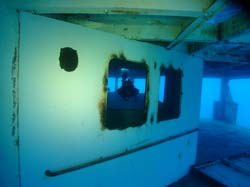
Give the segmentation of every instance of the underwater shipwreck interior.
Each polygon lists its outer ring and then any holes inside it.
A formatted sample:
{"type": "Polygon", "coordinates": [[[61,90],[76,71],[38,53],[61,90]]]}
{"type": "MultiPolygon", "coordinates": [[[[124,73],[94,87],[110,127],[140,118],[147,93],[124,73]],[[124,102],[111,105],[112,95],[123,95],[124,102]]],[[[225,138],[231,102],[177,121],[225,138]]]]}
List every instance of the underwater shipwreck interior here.
{"type": "Polygon", "coordinates": [[[237,1],[223,0],[126,0],[78,0],[74,1],[66,0],[0,0],[0,94],[0,187],[110,187],[114,186],[129,187],[196,187],[233,186],[250,187],[250,115],[250,2],[242,0],[237,1]]]}

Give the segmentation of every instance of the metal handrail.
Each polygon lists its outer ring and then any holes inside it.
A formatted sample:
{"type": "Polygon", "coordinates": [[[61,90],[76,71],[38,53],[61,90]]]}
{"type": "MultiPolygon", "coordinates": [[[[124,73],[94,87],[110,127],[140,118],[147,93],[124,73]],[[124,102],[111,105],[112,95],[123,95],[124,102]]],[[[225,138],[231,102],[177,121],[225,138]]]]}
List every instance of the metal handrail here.
{"type": "Polygon", "coordinates": [[[127,155],[140,151],[144,149],[149,148],[153,146],[161,144],[174,139],[190,134],[198,131],[200,129],[196,128],[195,129],[185,132],[178,134],[179,135],[170,136],[161,140],[159,140],[155,142],[140,146],[140,147],[130,149],[126,149],[125,151],[109,156],[103,157],[97,158],[99,159],[94,160],[81,164],[73,166],[68,167],[63,169],[55,170],[47,170],[43,173],[47,176],[50,177],[52,177],[64,174],[78,170],[85,168],[111,160],[127,155]]]}

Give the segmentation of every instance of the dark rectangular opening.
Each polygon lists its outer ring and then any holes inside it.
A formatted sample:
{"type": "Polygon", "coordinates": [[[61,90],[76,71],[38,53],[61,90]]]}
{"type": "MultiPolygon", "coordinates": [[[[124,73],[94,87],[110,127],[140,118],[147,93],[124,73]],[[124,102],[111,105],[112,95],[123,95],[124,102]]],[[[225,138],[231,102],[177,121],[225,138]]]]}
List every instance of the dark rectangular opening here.
{"type": "Polygon", "coordinates": [[[109,64],[108,75],[108,82],[107,103],[105,123],[105,127],[111,130],[114,129],[125,129],[129,127],[133,127],[140,126],[146,122],[147,116],[146,98],[147,76],[147,67],[145,63],[139,63],[128,61],[123,60],[115,58],[111,60],[109,64]]]}
{"type": "Polygon", "coordinates": [[[158,121],[160,121],[178,118],[180,116],[181,106],[180,108],[181,102],[181,98],[182,90],[181,92],[182,76],[182,72],[180,69],[176,70],[172,67],[166,68],[162,66],[161,68],[160,77],[160,84],[158,102],[158,121]]]}

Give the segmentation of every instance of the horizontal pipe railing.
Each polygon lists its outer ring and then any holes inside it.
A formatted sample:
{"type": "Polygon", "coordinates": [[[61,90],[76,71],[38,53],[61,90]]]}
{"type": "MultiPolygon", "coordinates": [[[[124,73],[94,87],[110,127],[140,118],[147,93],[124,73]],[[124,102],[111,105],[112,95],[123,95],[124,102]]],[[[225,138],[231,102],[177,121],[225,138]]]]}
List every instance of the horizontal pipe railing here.
{"type": "Polygon", "coordinates": [[[128,149],[124,151],[110,156],[102,157],[98,158],[98,159],[81,164],[73,166],[68,167],[63,169],[55,170],[46,170],[44,174],[49,177],[52,177],[64,174],[78,170],[88,167],[105,162],[111,160],[124,156],[131,154],[144,149],[149,148],[153,146],[161,144],[174,139],[190,134],[198,131],[198,128],[192,130],[178,134],[179,135],[170,136],[161,140],[141,146],[136,148],[128,149]]]}

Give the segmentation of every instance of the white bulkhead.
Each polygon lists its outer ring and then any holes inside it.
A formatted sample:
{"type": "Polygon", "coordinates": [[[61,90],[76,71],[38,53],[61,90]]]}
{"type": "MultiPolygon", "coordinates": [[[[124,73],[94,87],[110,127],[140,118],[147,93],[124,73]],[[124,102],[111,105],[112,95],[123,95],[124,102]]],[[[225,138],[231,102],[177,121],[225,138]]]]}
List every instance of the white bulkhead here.
{"type": "Polygon", "coordinates": [[[1,148],[1,156],[0,163],[5,167],[0,167],[0,187],[17,187],[20,183],[22,187],[52,187],[56,186],[65,187],[96,186],[100,187],[121,186],[134,186],[161,187],[170,184],[186,174],[195,160],[197,140],[197,131],[199,116],[199,107],[201,87],[202,65],[201,60],[183,53],[169,50],[146,43],[126,39],[120,36],[28,13],[7,12],[12,16],[1,17],[1,22],[7,30],[1,35],[1,54],[7,54],[1,57],[1,85],[5,92],[5,97],[1,97],[1,110],[5,111],[7,118],[0,118],[1,148]],[[108,67],[112,56],[122,57],[129,61],[139,63],[145,63],[148,68],[147,77],[148,82],[147,99],[147,111],[146,122],[137,127],[131,127],[121,130],[109,130],[102,125],[103,110],[102,101],[106,99],[106,93],[103,89],[108,67]],[[176,119],[165,120],[158,122],[157,118],[160,77],[160,70],[162,66],[171,67],[182,70],[182,90],[180,112],[180,116],[176,119]],[[13,72],[13,55],[16,47],[18,47],[18,104],[18,130],[19,144],[15,145],[16,136],[11,134],[11,117],[15,110],[12,105],[15,99],[11,90],[16,89],[11,81],[11,69],[13,72]],[[67,72],[60,68],[59,63],[60,48],[70,47],[76,50],[78,55],[78,66],[73,72],[67,72]],[[45,170],[58,171],[91,162],[90,166],[52,177],[45,175],[45,170]],[[111,158],[115,155],[114,159],[105,160],[105,158],[111,158]],[[91,165],[96,160],[97,164],[91,165]]]}

